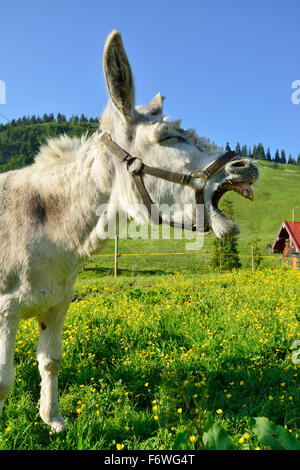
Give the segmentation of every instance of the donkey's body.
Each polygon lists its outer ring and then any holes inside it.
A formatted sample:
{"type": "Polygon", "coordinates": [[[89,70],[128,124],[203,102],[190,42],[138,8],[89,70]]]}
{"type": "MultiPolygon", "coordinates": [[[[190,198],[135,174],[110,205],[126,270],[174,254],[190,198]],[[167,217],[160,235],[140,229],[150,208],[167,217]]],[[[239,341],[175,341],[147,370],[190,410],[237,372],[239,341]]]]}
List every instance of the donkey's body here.
{"type": "MultiPolygon", "coordinates": [[[[57,395],[57,375],[61,360],[61,335],[64,319],[72,297],[73,285],[80,268],[87,257],[102,248],[104,241],[99,237],[111,218],[123,211],[140,222],[147,221],[147,211],[140,208],[141,201],[131,176],[124,165],[113,156],[101,142],[99,133],[95,133],[92,137],[79,139],[62,138],[50,140],[41,150],[32,166],[0,175],[0,414],[5,399],[13,384],[14,377],[13,364],[15,337],[19,321],[32,316],[36,317],[40,326],[40,340],[37,351],[40,373],[42,378],[40,411],[42,419],[56,432],[63,430],[64,422],[59,410],[57,395]],[[107,204],[108,210],[99,217],[96,209],[102,204],[107,204]]],[[[112,102],[103,113],[100,124],[101,130],[109,132],[115,141],[133,155],[140,156],[148,164],[170,170],[186,172],[201,168],[224,153],[222,149],[209,143],[206,139],[199,139],[193,131],[184,131],[178,122],[167,123],[162,114],[162,98],[158,94],[147,107],[136,109],[134,105],[134,91],[131,70],[119,34],[114,31],[108,38],[104,53],[104,70],[110,97],[112,102]]],[[[205,188],[205,208],[210,224],[219,237],[237,231],[236,225],[224,217],[217,208],[218,200],[226,190],[233,189],[251,198],[250,184],[259,177],[256,168],[246,160],[236,165],[229,163],[205,188]]],[[[148,191],[154,202],[172,204],[176,203],[185,204],[194,202],[194,192],[191,188],[156,179],[148,175],[143,178],[148,191]]]]}

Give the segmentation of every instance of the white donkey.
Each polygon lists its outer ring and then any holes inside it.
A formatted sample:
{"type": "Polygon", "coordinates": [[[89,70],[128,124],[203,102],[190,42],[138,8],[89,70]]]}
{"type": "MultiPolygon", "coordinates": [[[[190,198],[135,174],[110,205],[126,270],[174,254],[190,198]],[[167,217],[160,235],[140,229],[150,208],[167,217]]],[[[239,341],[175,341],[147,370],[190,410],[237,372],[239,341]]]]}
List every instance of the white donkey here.
{"type": "Polygon", "coordinates": [[[258,172],[255,166],[247,160],[232,160],[213,167],[225,151],[203,138],[199,138],[193,130],[183,131],[179,121],[168,122],[163,116],[161,94],[156,95],[147,106],[135,108],[133,77],[120,35],[116,30],[107,37],[103,60],[104,70],[110,101],[100,120],[101,131],[88,138],[72,139],[65,137],[50,140],[42,149],[31,166],[0,175],[0,414],[6,397],[13,386],[15,337],[20,319],[35,317],[40,325],[40,339],[37,350],[41,384],[40,415],[55,433],[64,430],[64,420],[59,411],[57,375],[61,364],[62,343],[61,338],[64,319],[72,298],[73,284],[84,261],[103,246],[101,235],[111,217],[124,211],[139,222],[146,222],[148,215],[147,210],[139,209],[147,197],[159,204],[193,204],[196,185],[188,184],[190,176],[182,180],[176,179],[176,174],[190,175],[190,171],[198,171],[198,182],[208,224],[219,238],[237,232],[238,227],[218,210],[218,202],[224,191],[235,190],[252,200],[251,184],[257,180],[258,172]],[[125,153],[125,165],[123,159],[124,155],[118,146],[110,145],[110,138],[131,155],[143,159],[144,167],[139,159],[133,160],[125,153]],[[160,175],[146,172],[147,165],[164,170],[160,175]],[[96,209],[102,204],[108,204],[108,211],[99,217],[96,209]],[[212,162],[213,172],[199,173],[212,162]],[[133,176],[134,170],[142,170],[137,181],[133,176]]]}

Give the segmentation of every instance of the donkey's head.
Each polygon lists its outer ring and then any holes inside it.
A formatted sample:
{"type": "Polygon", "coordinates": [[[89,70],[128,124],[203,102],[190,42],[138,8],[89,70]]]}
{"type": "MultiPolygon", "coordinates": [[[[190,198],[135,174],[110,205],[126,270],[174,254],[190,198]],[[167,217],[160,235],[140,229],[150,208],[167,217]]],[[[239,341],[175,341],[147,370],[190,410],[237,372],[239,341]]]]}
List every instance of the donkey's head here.
{"type": "MultiPolygon", "coordinates": [[[[163,98],[160,93],[155,96],[147,106],[135,106],[134,82],[130,65],[120,35],[117,31],[113,31],[108,37],[105,46],[103,60],[104,73],[107,85],[110,101],[101,118],[101,130],[108,132],[116,143],[133,155],[140,158],[149,165],[176,172],[189,173],[196,170],[201,170],[207,165],[224,154],[224,150],[212,143],[208,139],[198,137],[194,130],[185,130],[181,128],[180,121],[168,121],[168,118],[163,116],[163,98]]],[[[225,192],[233,190],[250,199],[254,198],[251,186],[258,178],[258,170],[249,160],[241,159],[236,159],[228,163],[209,180],[204,189],[204,196],[205,212],[210,226],[218,237],[228,236],[239,232],[238,226],[221,212],[218,207],[219,200],[225,192]]],[[[145,184],[150,195],[155,202],[172,204],[176,203],[187,204],[195,200],[193,188],[158,180],[152,176],[145,175],[145,184]]]]}

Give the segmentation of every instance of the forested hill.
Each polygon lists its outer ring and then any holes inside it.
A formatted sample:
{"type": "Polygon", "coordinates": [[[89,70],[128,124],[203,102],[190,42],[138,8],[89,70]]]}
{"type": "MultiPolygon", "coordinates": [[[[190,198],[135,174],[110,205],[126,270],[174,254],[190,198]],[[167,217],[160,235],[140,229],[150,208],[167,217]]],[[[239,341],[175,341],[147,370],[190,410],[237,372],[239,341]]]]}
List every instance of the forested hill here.
{"type": "Polygon", "coordinates": [[[66,120],[63,115],[59,115],[55,120],[53,115],[46,116],[42,119],[33,117],[16,120],[12,120],[9,124],[3,125],[0,124],[0,172],[3,172],[23,167],[31,163],[39,150],[40,146],[46,142],[49,137],[56,137],[62,134],[66,134],[70,136],[80,136],[87,133],[90,134],[99,128],[98,120],[93,118],[88,119],[83,116],[79,118],[76,117],[69,121],[66,120]]]}

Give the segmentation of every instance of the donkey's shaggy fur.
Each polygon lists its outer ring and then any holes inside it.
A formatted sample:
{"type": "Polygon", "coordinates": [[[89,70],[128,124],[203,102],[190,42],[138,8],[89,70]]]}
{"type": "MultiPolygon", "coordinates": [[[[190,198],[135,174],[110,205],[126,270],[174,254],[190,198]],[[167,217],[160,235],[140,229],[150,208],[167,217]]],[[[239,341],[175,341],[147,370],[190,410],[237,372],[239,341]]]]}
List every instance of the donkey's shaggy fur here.
{"type": "MultiPolygon", "coordinates": [[[[40,324],[40,339],[37,350],[41,383],[40,413],[43,420],[50,425],[54,433],[64,430],[64,420],[60,414],[57,395],[57,375],[61,361],[61,334],[65,316],[71,300],[74,282],[84,260],[103,246],[101,235],[111,218],[123,212],[143,223],[148,219],[147,211],[140,207],[140,197],[126,168],[107,149],[100,141],[100,133],[95,133],[92,137],[51,139],[41,149],[32,166],[0,175],[0,414],[7,395],[13,386],[14,376],[13,362],[16,331],[20,320],[34,316],[40,324]],[[102,204],[107,204],[107,211],[99,217],[96,209],[102,204]]],[[[168,121],[163,115],[161,94],[156,95],[148,106],[135,108],[134,91],[131,69],[119,33],[114,30],[108,37],[104,52],[103,65],[110,101],[101,118],[100,127],[102,131],[107,131],[118,144],[133,155],[140,157],[150,165],[175,171],[186,172],[202,168],[224,152],[221,148],[209,143],[207,139],[198,137],[194,131],[181,129],[179,121],[168,121]]],[[[240,183],[244,184],[244,191],[249,192],[249,185],[245,187],[246,182],[253,182],[257,177],[257,170],[247,160],[235,167],[232,161],[216,177],[211,179],[205,190],[205,209],[211,226],[218,236],[229,234],[237,230],[237,226],[217,209],[217,201],[212,199],[215,193],[220,194],[231,185],[233,189],[241,191],[240,183]]],[[[178,185],[146,175],[144,181],[150,195],[156,203],[185,204],[194,202],[194,191],[190,188],[178,185]]]]}

